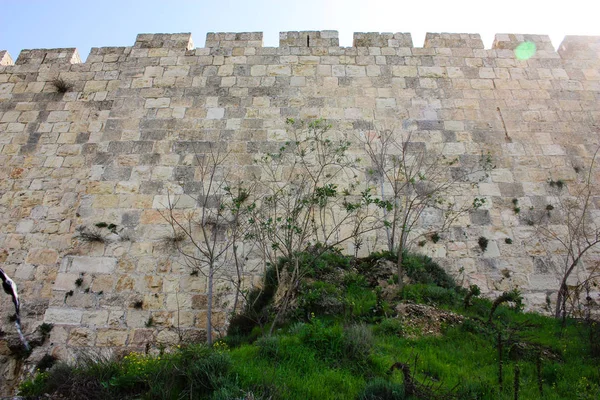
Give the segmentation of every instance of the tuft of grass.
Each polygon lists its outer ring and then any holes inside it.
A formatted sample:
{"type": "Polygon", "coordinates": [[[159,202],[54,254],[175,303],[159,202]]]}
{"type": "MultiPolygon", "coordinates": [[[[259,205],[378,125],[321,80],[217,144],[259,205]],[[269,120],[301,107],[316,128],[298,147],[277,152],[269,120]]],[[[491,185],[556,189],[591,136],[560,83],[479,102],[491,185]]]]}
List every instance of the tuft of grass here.
{"type": "Polygon", "coordinates": [[[183,232],[176,232],[171,235],[167,235],[163,237],[159,240],[159,247],[166,251],[172,251],[177,250],[186,239],[186,234],[183,232]]]}
{"type": "Polygon", "coordinates": [[[81,241],[85,243],[102,243],[106,242],[106,237],[101,233],[99,229],[91,229],[84,226],[80,226],[76,228],[77,234],[77,238],[81,241]]]}
{"type": "Polygon", "coordinates": [[[52,79],[51,83],[54,87],[58,93],[65,93],[69,91],[73,88],[73,84],[68,82],[65,80],[61,78],[57,78],[53,80],[52,79]]]}

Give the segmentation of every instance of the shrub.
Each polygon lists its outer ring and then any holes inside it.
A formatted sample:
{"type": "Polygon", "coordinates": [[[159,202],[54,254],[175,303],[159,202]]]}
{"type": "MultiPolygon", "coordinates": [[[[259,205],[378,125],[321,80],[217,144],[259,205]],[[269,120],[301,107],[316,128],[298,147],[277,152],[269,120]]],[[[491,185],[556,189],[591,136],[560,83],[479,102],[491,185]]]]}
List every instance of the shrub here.
{"type": "Polygon", "coordinates": [[[345,345],[343,328],[338,324],[329,325],[317,318],[311,320],[311,323],[305,324],[299,329],[298,335],[302,343],[315,350],[318,356],[325,361],[337,364],[344,357],[343,350],[345,345]]]}
{"type": "Polygon", "coordinates": [[[376,325],[375,328],[376,332],[385,335],[392,335],[400,337],[403,335],[404,328],[402,324],[398,319],[394,318],[386,318],[381,321],[380,324],[376,325]]]}
{"type": "Polygon", "coordinates": [[[262,288],[254,288],[248,294],[245,306],[242,312],[231,319],[227,332],[227,336],[245,336],[250,335],[254,328],[262,323],[266,323],[268,319],[268,306],[271,304],[278,285],[276,269],[271,266],[266,269],[262,288]]]}
{"type": "Polygon", "coordinates": [[[278,337],[274,336],[263,336],[256,341],[255,344],[258,348],[258,352],[259,356],[268,359],[276,359],[279,352],[279,341],[278,337]]]}
{"type": "Polygon", "coordinates": [[[374,344],[373,334],[368,326],[364,324],[354,324],[344,330],[344,348],[346,356],[351,360],[361,363],[366,363],[368,360],[374,344]]]}
{"type": "MultiPolygon", "coordinates": [[[[301,254],[299,258],[300,268],[304,276],[314,278],[321,279],[327,275],[332,273],[338,268],[346,270],[350,267],[350,257],[342,254],[340,250],[336,249],[325,249],[322,245],[318,244],[311,247],[301,254]]],[[[289,266],[290,266],[284,258],[281,262],[289,266]]]]}
{"type": "Polygon", "coordinates": [[[55,356],[49,354],[45,354],[36,365],[36,370],[41,371],[39,372],[44,372],[51,368],[58,360],[55,356]]]}
{"type": "Polygon", "coordinates": [[[207,394],[224,386],[229,382],[227,376],[232,364],[229,354],[224,352],[210,352],[204,357],[199,357],[193,353],[199,346],[192,346],[192,354],[186,367],[185,372],[190,393],[197,394],[205,393],[207,394]]]}
{"type": "Polygon", "coordinates": [[[457,285],[454,280],[446,271],[430,258],[424,255],[406,253],[403,258],[403,265],[409,278],[415,283],[432,284],[445,288],[453,288],[457,285]]]}
{"type": "Polygon", "coordinates": [[[368,383],[358,397],[359,400],[401,400],[406,399],[403,385],[389,382],[381,378],[376,378],[368,383]]]}
{"type": "Polygon", "coordinates": [[[296,316],[299,318],[308,318],[311,314],[318,315],[337,315],[343,312],[344,308],[344,304],[340,287],[333,284],[321,281],[317,281],[313,283],[302,284],[299,291],[299,295],[297,303],[296,316]]]}
{"type": "Polygon", "coordinates": [[[422,284],[415,284],[413,285],[408,285],[403,288],[402,295],[403,299],[412,301],[416,303],[423,303],[437,305],[444,305],[453,306],[459,301],[459,294],[454,290],[432,285],[422,284]]]}

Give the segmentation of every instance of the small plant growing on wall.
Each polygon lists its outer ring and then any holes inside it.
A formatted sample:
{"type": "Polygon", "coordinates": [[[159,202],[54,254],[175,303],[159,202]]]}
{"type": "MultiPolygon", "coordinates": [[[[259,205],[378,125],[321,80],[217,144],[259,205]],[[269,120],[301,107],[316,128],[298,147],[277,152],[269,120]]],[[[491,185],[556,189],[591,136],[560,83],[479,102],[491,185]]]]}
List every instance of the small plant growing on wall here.
{"type": "Polygon", "coordinates": [[[76,238],[85,243],[104,243],[111,240],[110,234],[115,235],[122,241],[127,241],[131,238],[125,233],[124,233],[122,228],[119,230],[117,225],[111,223],[109,224],[105,222],[98,222],[92,227],[83,226],[83,225],[76,228],[77,234],[76,238]]]}
{"type": "Polygon", "coordinates": [[[51,83],[54,87],[58,93],[65,93],[69,91],[73,88],[73,84],[68,82],[61,78],[57,78],[53,80],[52,79],[51,83]]]}
{"type": "Polygon", "coordinates": [[[512,200],[513,206],[513,210],[515,214],[521,213],[520,212],[521,210],[519,206],[518,205],[518,200],[519,199],[515,198],[512,200]]]}
{"type": "Polygon", "coordinates": [[[80,226],[76,228],[77,233],[77,237],[81,242],[88,243],[104,243],[106,240],[105,236],[101,233],[99,229],[89,228],[85,226],[80,226]]]}
{"type": "Polygon", "coordinates": [[[478,244],[483,253],[484,252],[487,250],[487,248],[489,241],[486,237],[482,236],[478,238],[478,244]]]}
{"type": "Polygon", "coordinates": [[[553,188],[557,188],[558,190],[562,190],[565,185],[564,181],[559,179],[560,180],[554,180],[550,179],[548,182],[549,186],[553,188]]]}

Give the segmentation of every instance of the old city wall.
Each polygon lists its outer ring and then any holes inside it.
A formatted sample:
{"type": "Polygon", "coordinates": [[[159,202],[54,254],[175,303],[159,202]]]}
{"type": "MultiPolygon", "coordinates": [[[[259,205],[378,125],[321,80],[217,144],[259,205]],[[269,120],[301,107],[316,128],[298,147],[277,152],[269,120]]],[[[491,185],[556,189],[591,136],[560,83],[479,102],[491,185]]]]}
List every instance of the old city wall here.
{"type": "MultiPolygon", "coordinates": [[[[94,48],[84,63],[74,48],[23,50],[14,62],[7,52],[0,53],[0,265],[16,282],[22,295],[24,332],[31,337],[42,322],[55,324],[47,343],[35,349],[26,366],[30,367],[46,352],[68,359],[79,348],[143,349],[147,344],[176,344],[182,337],[195,341],[205,336],[206,279],[193,275],[159,246],[170,228],[160,213],[169,194],[178,196],[181,208],[195,206],[187,195],[195,192],[198,172],[193,154],[207,150],[209,142],[223,138],[241,175],[251,174],[255,155],[286,139],[285,118],[326,118],[338,130],[357,132],[372,121],[412,129],[415,135],[443,142],[448,155],[491,153],[497,167],[473,194],[488,198],[487,206],[471,215],[468,225],[457,234],[422,249],[488,292],[521,287],[530,306],[541,308],[559,285],[545,248],[531,236],[531,228],[513,211],[512,200],[517,198],[522,209],[548,203],[548,180],[574,181],[577,167],[587,166],[599,142],[600,106],[600,38],[567,36],[556,52],[547,36],[498,34],[491,49],[485,49],[478,34],[428,34],[423,48],[413,48],[410,33],[355,33],[353,47],[340,47],[337,31],[281,32],[279,48],[262,47],[262,33],[208,33],[205,48],[194,48],[190,34],[140,34],[132,47],[94,48]],[[100,222],[116,224],[131,240],[113,238],[101,243],[83,243],[76,239],[76,229],[100,222]],[[516,59],[514,49],[524,41],[534,42],[538,51],[528,60],[516,59]],[[73,85],[67,93],[58,93],[52,81],[58,77],[73,85]],[[477,245],[479,235],[491,240],[484,254],[477,245]],[[151,316],[154,326],[145,326],[151,316]]],[[[24,370],[13,354],[15,337],[10,300],[1,301],[3,335],[0,339],[0,371],[7,389],[24,370]]],[[[229,287],[223,282],[215,316],[218,328],[225,322],[229,287]]],[[[258,272],[249,271],[247,281],[257,280],[258,272]]]]}

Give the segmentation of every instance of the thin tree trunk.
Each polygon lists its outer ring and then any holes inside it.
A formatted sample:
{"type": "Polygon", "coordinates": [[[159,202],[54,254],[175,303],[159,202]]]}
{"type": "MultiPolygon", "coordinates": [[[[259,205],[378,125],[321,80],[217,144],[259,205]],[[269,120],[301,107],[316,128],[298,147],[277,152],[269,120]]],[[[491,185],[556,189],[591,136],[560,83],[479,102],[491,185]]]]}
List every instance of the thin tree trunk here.
{"type": "Polygon", "coordinates": [[[560,318],[565,312],[564,308],[565,308],[566,299],[567,295],[567,291],[568,289],[566,283],[566,279],[563,279],[560,286],[559,290],[557,294],[557,298],[555,310],[555,318],[560,318]]]}
{"type": "Polygon", "coordinates": [[[207,342],[209,346],[212,346],[212,317],[213,295],[213,283],[214,267],[211,262],[211,264],[209,267],[208,280],[208,284],[207,307],[207,342]]]}

